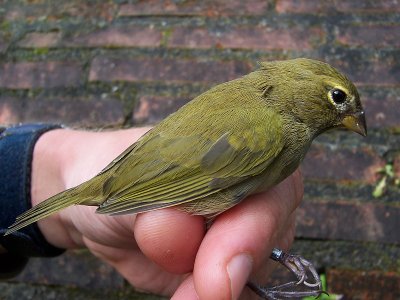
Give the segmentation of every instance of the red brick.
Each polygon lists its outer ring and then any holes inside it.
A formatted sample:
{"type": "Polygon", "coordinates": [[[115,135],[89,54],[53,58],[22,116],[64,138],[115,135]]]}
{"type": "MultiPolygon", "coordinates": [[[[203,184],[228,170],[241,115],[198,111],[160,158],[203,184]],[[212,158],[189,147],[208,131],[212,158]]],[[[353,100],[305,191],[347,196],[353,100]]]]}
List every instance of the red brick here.
{"type": "Polygon", "coordinates": [[[400,299],[400,274],[392,272],[368,271],[358,271],[338,269],[328,269],[327,274],[328,292],[343,295],[344,299],[361,300],[374,300],[379,299],[392,300],[396,300],[400,299]]]}
{"type": "Polygon", "coordinates": [[[122,124],[124,120],[123,104],[115,99],[96,99],[98,98],[85,99],[77,97],[71,98],[62,97],[55,99],[42,99],[40,98],[34,99],[7,97],[0,97],[0,123],[5,124],[10,124],[32,122],[54,122],[77,126],[100,126],[122,124]]]}
{"type": "Polygon", "coordinates": [[[3,35],[0,31],[0,53],[5,53],[7,50],[10,43],[8,38],[6,38],[4,32],[3,35]]]}
{"type": "Polygon", "coordinates": [[[342,12],[353,13],[383,13],[400,12],[400,6],[398,0],[378,0],[380,1],[372,0],[343,0],[341,1],[335,1],[338,10],[342,12]]]}
{"type": "Polygon", "coordinates": [[[392,48],[396,48],[400,47],[400,25],[375,25],[359,24],[361,25],[347,27],[343,29],[341,29],[336,39],[341,43],[345,45],[370,48],[370,47],[377,48],[387,47],[392,48]]]}
{"type": "MultiPolygon", "coordinates": [[[[289,273],[287,268],[280,264],[276,264],[276,266],[269,277],[261,280],[264,280],[261,282],[256,282],[259,284],[270,287],[277,286],[288,282],[293,281],[293,274],[289,273]]],[[[262,278],[264,277],[260,277],[258,278],[262,278]]],[[[316,266],[315,263],[314,266],[316,266]]],[[[262,299],[261,297],[260,300],[262,299]]]]}
{"type": "MultiPolygon", "coordinates": [[[[369,148],[358,148],[350,149],[346,148],[342,149],[339,148],[333,149],[314,144],[307,154],[302,166],[303,173],[306,178],[318,180],[341,181],[359,181],[371,183],[375,183],[377,179],[376,171],[386,163],[374,152],[369,148]]],[[[350,132],[347,134],[355,134],[350,132]]]]}
{"type": "Polygon", "coordinates": [[[130,26],[126,27],[112,27],[105,29],[78,36],[64,42],[65,45],[71,47],[156,47],[160,45],[162,36],[162,33],[158,30],[154,28],[141,26],[130,26]]]}
{"type": "Polygon", "coordinates": [[[48,88],[66,86],[77,86],[81,83],[82,68],[78,63],[74,62],[47,61],[45,62],[30,62],[6,63],[0,66],[0,87],[4,88],[19,89],[39,88],[41,87],[48,88]]]}
{"type": "Polygon", "coordinates": [[[331,13],[336,11],[353,14],[354,13],[381,13],[396,12],[400,11],[400,6],[397,0],[383,0],[379,1],[371,0],[345,0],[337,1],[329,0],[325,1],[313,0],[278,0],[276,4],[276,10],[280,13],[304,13],[308,14],[323,13],[331,13]]]}
{"type": "Polygon", "coordinates": [[[347,201],[336,200],[335,202],[303,201],[297,212],[296,219],[296,237],[316,239],[332,240],[366,241],[375,242],[390,243],[400,245],[400,236],[397,231],[400,225],[400,209],[399,207],[368,203],[350,203],[347,201]]]}
{"type": "Polygon", "coordinates": [[[130,59],[110,58],[102,56],[95,58],[92,62],[89,77],[89,81],[104,81],[108,82],[117,81],[124,81],[143,82],[154,81],[177,82],[206,82],[215,83],[222,82],[244,75],[250,71],[250,66],[246,63],[238,61],[215,61],[211,60],[203,61],[187,59],[142,58],[130,59]]]}
{"type": "Polygon", "coordinates": [[[219,41],[217,34],[213,34],[205,28],[199,28],[177,27],[179,28],[174,28],[169,39],[167,43],[169,47],[195,48],[206,48],[215,47],[219,41]]]}
{"type": "Polygon", "coordinates": [[[46,16],[48,12],[48,8],[44,6],[35,4],[31,5],[27,4],[25,5],[12,5],[8,7],[6,12],[5,15],[5,20],[10,21],[17,21],[21,20],[28,21],[32,21],[40,17],[41,16],[46,16]]]}
{"type": "Polygon", "coordinates": [[[254,27],[232,28],[219,32],[211,31],[204,28],[196,28],[180,27],[174,29],[168,43],[170,47],[204,48],[217,47],[239,49],[258,49],[262,50],[285,49],[304,50],[311,49],[314,45],[319,44],[323,41],[324,34],[321,28],[314,27],[305,29],[303,28],[277,29],[261,27],[254,27]]]}
{"type": "Polygon", "coordinates": [[[16,106],[12,98],[8,98],[2,97],[0,99],[0,124],[15,124],[21,122],[20,119],[19,114],[20,112],[14,107],[16,106]]]}
{"type": "Polygon", "coordinates": [[[396,179],[400,180],[400,151],[395,157],[393,162],[393,166],[394,172],[396,179]]]}
{"type": "MultiPolygon", "coordinates": [[[[76,1],[68,1],[62,2],[62,7],[60,4],[54,5],[52,10],[51,15],[55,15],[56,19],[68,17],[80,18],[89,19],[101,19],[110,22],[115,18],[117,13],[118,5],[110,1],[103,1],[87,2],[78,0],[76,1]]],[[[46,6],[50,6],[47,3],[46,6]]]]}
{"type": "Polygon", "coordinates": [[[327,0],[328,1],[312,0],[278,0],[276,3],[276,9],[278,13],[308,13],[312,14],[317,13],[323,13],[334,9],[335,5],[333,1],[327,0]]]}
{"type": "Polygon", "coordinates": [[[83,287],[91,289],[120,289],[125,286],[123,277],[110,266],[95,257],[88,252],[84,251],[67,251],[65,254],[51,259],[36,258],[32,258],[19,276],[12,279],[15,282],[24,282],[34,284],[53,285],[75,287],[83,287]]]}
{"type": "Polygon", "coordinates": [[[195,97],[190,96],[184,97],[160,96],[144,95],[140,97],[133,115],[133,120],[134,124],[153,124],[157,123],[169,115],[177,110],[182,106],[194,98],[195,97]]]}
{"type": "Polygon", "coordinates": [[[68,17],[90,19],[101,19],[111,21],[116,14],[116,4],[107,1],[106,3],[98,2],[88,2],[76,0],[74,1],[63,1],[59,2],[55,5],[51,5],[45,1],[27,1],[31,3],[18,4],[10,3],[6,10],[5,19],[9,21],[18,21],[31,22],[44,19],[52,21],[68,18],[68,17]]]}
{"type": "Polygon", "coordinates": [[[146,1],[138,1],[132,4],[122,4],[119,11],[119,16],[125,16],[166,15],[189,16],[222,16],[263,15],[266,11],[268,7],[269,1],[252,0],[244,1],[237,0],[229,1],[218,0],[216,1],[185,1],[181,2],[156,0],[150,0],[146,1]]]}
{"type": "Polygon", "coordinates": [[[357,85],[392,86],[400,86],[400,62],[395,55],[388,55],[385,57],[374,57],[358,60],[357,54],[353,55],[350,55],[337,60],[328,58],[328,62],[340,69],[343,72],[357,85]]]}
{"type": "Polygon", "coordinates": [[[385,98],[375,99],[368,98],[366,99],[362,99],[364,106],[366,114],[369,129],[370,128],[395,127],[400,128],[400,97],[395,98],[389,96],[385,98]]]}
{"type": "Polygon", "coordinates": [[[126,27],[109,27],[109,28],[92,32],[78,35],[71,38],[62,39],[61,34],[53,32],[47,33],[43,33],[35,32],[27,34],[18,44],[19,47],[28,48],[35,48],[74,47],[158,47],[161,42],[162,35],[161,31],[150,27],[138,26],[130,26],[126,27]]]}
{"type": "Polygon", "coordinates": [[[58,32],[50,32],[46,33],[38,32],[31,32],[33,33],[29,33],[17,44],[19,47],[26,48],[51,48],[55,47],[59,45],[61,40],[61,34],[58,32]]]}

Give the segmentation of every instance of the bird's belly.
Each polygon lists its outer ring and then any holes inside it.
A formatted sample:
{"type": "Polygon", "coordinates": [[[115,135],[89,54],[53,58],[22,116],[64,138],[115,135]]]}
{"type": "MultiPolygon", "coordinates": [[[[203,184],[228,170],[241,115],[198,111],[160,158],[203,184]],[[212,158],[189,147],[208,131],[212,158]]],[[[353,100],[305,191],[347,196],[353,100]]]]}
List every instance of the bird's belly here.
{"type": "Polygon", "coordinates": [[[253,192],[256,193],[265,191],[274,186],[278,184],[293,173],[299,166],[304,157],[305,156],[300,153],[304,153],[301,151],[296,154],[292,153],[294,155],[283,155],[279,158],[275,160],[275,162],[270,165],[263,173],[259,175],[260,177],[260,182],[258,188],[253,192]]]}

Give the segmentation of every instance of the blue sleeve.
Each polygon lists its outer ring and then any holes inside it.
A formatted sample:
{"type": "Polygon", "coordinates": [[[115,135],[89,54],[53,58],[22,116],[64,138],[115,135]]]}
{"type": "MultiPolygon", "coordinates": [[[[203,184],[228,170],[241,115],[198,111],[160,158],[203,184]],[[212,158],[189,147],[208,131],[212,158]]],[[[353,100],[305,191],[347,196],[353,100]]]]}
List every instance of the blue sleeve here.
{"type": "Polygon", "coordinates": [[[39,137],[47,131],[61,127],[60,125],[48,124],[27,124],[6,128],[0,128],[0,243],[8,252],[0,255],[0,278],[13,276],[23,269],[29,257],[37,256],[48,257],[60,255],[64,250],[55,247],[48,243],[40,231],[36,223],[26,227],[10,235],[4,236],[6,229],[14,222],[16,217],[20,214],[31,208],[31,170],[33,151],[34,146],[39,137]]]}

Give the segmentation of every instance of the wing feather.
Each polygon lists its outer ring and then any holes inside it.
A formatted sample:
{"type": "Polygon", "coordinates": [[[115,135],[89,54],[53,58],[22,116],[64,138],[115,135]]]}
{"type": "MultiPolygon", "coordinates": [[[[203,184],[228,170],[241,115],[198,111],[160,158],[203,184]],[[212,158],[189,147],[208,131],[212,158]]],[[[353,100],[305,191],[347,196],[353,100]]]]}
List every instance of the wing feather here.
{"type": "Polygon", "coordinates": [[[192,134],[182,135],[180,130],[169,130],[160,126],[163,131],[155,131],[135,146],[131,146],[130,155],[121,155],[122,160],[116,160],[107,170],[113,171],[113,175],[106,181],[103,191],[106,201],[98,208],[98,212],[115,214],[133,212],[138,212],[176,205],[200,199],[224,190],[264,171],[283,148],[283,134],[279,114],[265,108],[258,106],[251,107],[214,111],[212,118],[225,118],[232,124],[224,124],[223,128],[212,128],[203,123],[205,130],[191,130],[192,134]]]}

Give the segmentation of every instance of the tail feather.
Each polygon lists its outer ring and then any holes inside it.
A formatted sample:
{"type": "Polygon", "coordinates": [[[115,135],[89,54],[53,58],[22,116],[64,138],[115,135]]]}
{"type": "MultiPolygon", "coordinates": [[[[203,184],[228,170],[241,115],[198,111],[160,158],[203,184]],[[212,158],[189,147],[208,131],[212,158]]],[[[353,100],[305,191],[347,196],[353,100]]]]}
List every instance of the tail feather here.
{"type": "Polygon", "coordinates": [[[82,190],[82,184],[81,186],[75,187],[55,195],[40,203],[17,217],[15,222],[9,227],[5,234],[8,235],[20,229],[44,218],[69,206],[82,203],[86,201],[89,197],[85,195],[82,190]]]}

